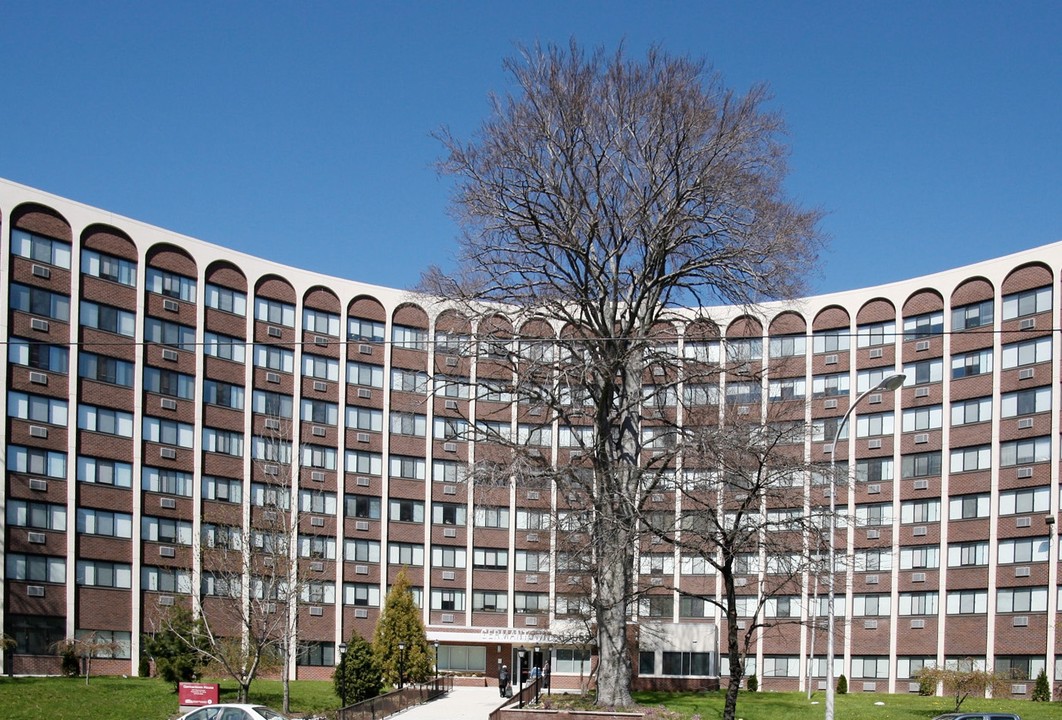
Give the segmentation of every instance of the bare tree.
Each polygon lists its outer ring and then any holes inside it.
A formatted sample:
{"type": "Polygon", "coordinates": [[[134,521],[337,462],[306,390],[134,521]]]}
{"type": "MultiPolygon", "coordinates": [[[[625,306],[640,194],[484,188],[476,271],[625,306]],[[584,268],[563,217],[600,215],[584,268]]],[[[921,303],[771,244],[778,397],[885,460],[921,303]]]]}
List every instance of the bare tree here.
{"type": "Polygon", "coordinates": [[[595,628],[599,652],[598,705],[630,706],[631,667],[626,629],[634,593],[632,569],[640,511],[655,481],[642,465],[641,420],[645,369],[657,353],[657,326],[708,314],[701,306],[722,302],[741,304],[798,291],[819,245],[818,213],[801,210],[784,197],[785,158],[780,117],[764,109],[769,94],[761,85],[738,97],[704,63],[651,50],[642,62],[598,51],[586,55],[573,41],[569,48],[532,48],[505,63],[516,85],[514,96],[492,98],[491,114],[474,141],[465,144],[444,130],[439,136],[448,153],[441,170],[458,178],[454,207],[464,231],[458,268],[451,277],[436,269],[425,274],[423,289],[456,302],[478,322],[481,339],[490,332],[490,315],[501,304],[518,329],[533,318],[557,332],[552,357],[535,356],[533,343],[522,360],[538,367],[518,377],[513,393],[521,403],[546,408],[560,421],[587,427],[584,462],[590,482],[582,489],[593,512],[590,543],[595,557],[610,560],[594,564],[595,628]]]}
{"type": "Polygon", "coordinates": [[[84,631],[78,633],[75,637],[62,640],[56,645],[60,652],[68,649],[75,655],[80,657],[84,671],[85,683],[89,684],[91,672],[91,662],[93,658],[110,658],[123,649],[122,644],[114,640],[109,633],[101,633],[94,631],[84,631]]]}
{"type": "Polygon", "coordinates": [[[935,684],[940,684],[945,692],[951,695],[955,701],[955,712],[959,711],[962,703],[973,693],[982,698],[989,690],[993,696],[1007,692],[1011,683],[1016,680],[1024,679],[1024,674],[1017,670],[1003,671],[993,671],[983,668],[983,661],[967,658],[950,667],[926,667],[919,671],[917,677],[921,683],[927,681],[935,684]]]}

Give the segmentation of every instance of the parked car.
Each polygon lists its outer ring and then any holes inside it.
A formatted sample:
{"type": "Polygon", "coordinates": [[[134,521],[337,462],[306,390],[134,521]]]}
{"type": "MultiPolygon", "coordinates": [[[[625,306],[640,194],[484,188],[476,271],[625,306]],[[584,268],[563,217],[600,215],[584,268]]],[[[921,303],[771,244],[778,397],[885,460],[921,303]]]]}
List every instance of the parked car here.
{"type": "Polygon", "coordinates": [[[181,717],[180,720],[289,720],[286,716],[266,706],[249,704],[223,703],[199,708],[181,717]]]}
{"type": "Polygon", "coordinates": [[[1021,720],[1018,715],[1009,713],[987,712],[953,712],[942,714],[937,716],[932,720],[1021,720]]]}

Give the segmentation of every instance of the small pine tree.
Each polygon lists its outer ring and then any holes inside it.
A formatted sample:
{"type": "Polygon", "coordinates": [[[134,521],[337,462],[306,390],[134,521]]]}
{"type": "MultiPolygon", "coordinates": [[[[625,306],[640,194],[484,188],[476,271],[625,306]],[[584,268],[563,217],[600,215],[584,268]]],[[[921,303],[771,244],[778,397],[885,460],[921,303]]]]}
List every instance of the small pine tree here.
{"type": "Polygon", "coordinates": [[[404,567],[399,573],[385,600],[384,607],[376,627],[372,644],[378,666],[385,682],[396,685],[400,682],[423,682],[432,677],[434,665],[434,651],[428,643],[420,612],[414,601],[407,576],[404,567]]]}
{"type": "Polygon", "coordinates": [[[1050,688],[1048,679],[1045,668],[1041,670],[1037,677],[1031,699],[1035,702],[1049,702],[1051,698],[1050,695],[1050,688]]]}
{"type": "Polygon", "coordinates": [[[372,646],[355,632],[333,676],[334,690],[345,706],[363,701],[379,695],[382,683],[381,673],[372,646]]]}
{"type": "Polygon", "coordinates": [[[748,692],[755,693],[758,689],[758,681],[756,675],[750,675],[747,679],[746,685],[748,692]]]}
{"type": "Polygon", "coordinates": [[[848,690],[848,682],[846,676],[842,673],[837,680],[836,693],[839,694],[847,694],[848,690]]]}

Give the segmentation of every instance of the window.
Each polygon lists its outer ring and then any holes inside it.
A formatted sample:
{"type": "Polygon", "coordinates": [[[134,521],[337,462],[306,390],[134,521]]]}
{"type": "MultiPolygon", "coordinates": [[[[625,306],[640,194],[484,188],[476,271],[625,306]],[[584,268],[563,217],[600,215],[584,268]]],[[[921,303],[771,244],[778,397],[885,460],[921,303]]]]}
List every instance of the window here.
{"type": "Polygon", "coordinates": [[[471,339],[468,335],[452,332],[436,331],[435,336],[435,346],[436,352],[447,354],[467,354],[471,346],[471,339]]]}
{"type": "Polygon", "coordinates": [[[701,342],[686,341],[683,347],[683,356],[688,359],[698,362],[707,363],[718,363],[720,359],[720,345],[719,341],[701,342]]]}
{"type": "MultiPolygon", "coordinates": [[[[67,347],[12,337],[8,344],[8,357],[10,363],[39,370],[67,374],[69,363],[69,352],[67,347]]],[[[83,358],[91,354],[83,352],[79,357],[83,358]]],[[[130,377],[130,387],[132,382],[130,377]]]]}
{"type": "Polygon", "coordinates": [[[195,388],[195,378],[192,376],[148,366],[144,371],[144,391],[182,399],[193,399],[195,388]]]}
{"type": "Polygon", "coordinates": [[[550,525],[550,519],[548,511],[544,510],[531,510],[517,509],[516,514],[517,520],[516,525],[517,529],[538,530],[549,529],[550,525]]]}
{"type": "Polygon", "coordinates": [[[1001,398],[1001,417],[1007,418],[1038,413],[1047,412],[1051,409],[1051,386],[1045,386],[1021,391],[1003,394],[1001,398]]]}
{"type": "Polygon", "coordinates": [[[508,608],[508,594],[504,591],[492,591],[474,590],[472,609],[475,612],[506,612],[508,608]]]}
{"type": "Polygon", "coordinates": [[[769,354],[771,358],[801,356],[806,355],[806,337],[802,335],[789,335],[787,336],[773,337],[769,339],[769,354]]]}
{"type": "Polygon", "coordinates": [[[381,516],[381,498],[350,494],[344,496],[344,514],[348,517],[360,518],[378,520],[381,516]]]}
{"type": "Polygon", "coordinates": [[[1051,286],[1029,290],[1004,296],[1002,302],[1002,317],[1004,321],[1052,310],[1052,291],[1051,286]]]}
{"type": "Polygon", "coordinates": [[[76,567],[76,581],[78,585],[127,589],[131,588],[131,566],[127,564],[100,561],[78,560],[76,567]]]}
{"type": "MultiPolygon", "coordinates": [[[[302,401],[301,419],[316,424],[333,425],[338,424],[338,404],[305,398],[302,401]]],[[[352,407],[348,409],[348,414],[353,414],[361,408],[352,407]]],[[[366,415],[373,411],[365,410],[366,415]]]]}
{"type": "Polygon", "coordinates": [[[444,568],[466,568],[466,551],[464,547],[448,546],[437,546],[432,546],[432,566],[444,568]]]}
{"type": "Polygon", "coordinates": [[[275,325],[290,327],[295,327],[295,306],[284,302],[260,297],[255,298],[255,320],[275,325]]]}
{"type": "Polygon", "coordinates": [[[589,649],[579,649],[557,648],[554,652],[555,659],[553,669],[553,673],[567,674],[578,674],[589,675],[591,667],[591,654],[589,649]]]}
{"type": "Polygon", "coordinates": [[[925,568],[930,569],[939,567],[939,546],[935,545],[931,546],[904,547],[900,547],[900,569],[904,570],[925,568]]]}
{"type": "Polygon", "coordinates": [[[66,479],[66,453],[14,445],[8,445],[7,469],[12,472],[61,479],[66,479]]]}
{"type": "Polygon", "coordinates": [[[123,437],[131,438],[133,434],[133,414],[110,409],[88,405],[80,405],[78,409],[78,428],[84,430],[123,437]]]}
{"type": "Polygon", "coordinates": [[[850,332],[847,328],[822,331],[815,331],[813,339],[813,352],[816,354],[846,352],[850,349],[850,332]]]}
{"type": "Polygon", "coordinates": [[[936,405],[932,406],[918,407],[904,410],[902,416],[903,432],[913,432],[940,429],[942,421],[942,406],[936,405]]]}
{"type": "Polygon", "coordinates": [[[644,595],[639,598],[639,614],[644,617],[671,618],[673,611],[673,600],[671,595],[657,595],[644,595]]]}
{"type": "Polygon", "coordinates": [[[294,351],[279,347],[260,344],[254,344],[254,363],[256,367],[260,367],[279,372],[292,373],[294,368],[294,351]]]}
{"type": "Polygon", "coordinates": [[[31,395],[12,391],[8,393],[8,416],[32,422],[37,422],[65,426],[68,421],[67,403],[65,401],[36,395],[31,395]]]}
{"type": "Polygon", "coordinates": [[[239,504],[242,500],[242,480],[225,478],[205,476],[202,479],[202,495],[204,500],[211,500],[239,504]]]}
{"type": "Polygon", "coordinates": [[[186,351],[193,351],[195,347],[195,329],[190,327],[167,321],[160,320],[155,318],[146,318],[145,323],[144,341],[165,345],[186,351]]]}
{"type": "Polygon", "coordinates": [[[991,446],[981,446],[955,449],[951,450],[950,472],[955,473],[991,469],[991,446]]]}
{"type": "Polygon", "coordinates": [[[132,518],[131,514],[88,508],[77,508],[76,527],[78,533],[128,539],[132,537],[132,518]]]}
{"type": "Polygon", "coordinates": [[[1009,491],[1001,491],[999,497],[1000,515],[1008,515],[1034,513],[1044,513],[1049,512],[1050,502],[1050,489],[1046,487],[1028,488],[1009,491]]]}
{"type": "MultiPolygon", "coordinates": [[[[79,377],[101,382],[132,388],[134,380],[134,363],[88,352],[84,352],[79,355],[78,361],[79,369],[79,377]]],[[[148,372],[154,368],[146,368],[145,373],[145,378],[148,372]]]]}
{"type": "Polygon", "coordinates": [[[892,458],[872,458],[864,460],[857,460],[855,468],[855,477],[857,482],[887,482],[893,480],[894,472],[894,463],[892,458]]]}
{"type": "Polygon", "coordinates": [[[989,373],[993,370],[993,349],[985,349],[954,356],[952,360],[952,378],[955,379],[989,373]]]}
{"type": "Polygon", "coordinates": [[[458,399],[468,399],[471,395],[471,385],[469,379],[464,377],[449,377],[436,374],[434,382],[434,389],[436,397],[440,397],[458,399]]]}
{"type": "Polygon", "coordinates": [[[428,392],[428,375],[424,372],[394,368],[391,374],[391,390],[424,394],[428,392]]]}
{"type": "Polygon", "coordinates": [[[344,556],[344,560],[362,563],[379,563],[381,559],[381,546],[379,541],[373,540],[345,539],[344,556]]]}
{"type": "Polygon", "coordinates": [[[66,531],[66,509],[64,505],[36,502],[31,502],[23,500],[11,499],[7,505],[7,523],[12,526],[25,527],[45,530],[66,531]]]}
{"type": "Polygon", "coordinates": [[[104,459],[82,456],[78,456],[77,461],[77,480],[81,482],[94,483],[124,488],[131,488],[132,480],[132,464],[125,463],[104,459]]]}
{"type": "Polygon", "coordinates": [[[985,614],[987,610],[987,590],[955,590],[947,592],[947,600],[946,611],[948,615],[963,614],[985,614]]]}
{"type": "Polygon", "coordinates": [[[359,607],[379,607],[381,599],[379,585],[345,583],[343,588],[344,596],[344,604],[359,607]]]}
{"type": "Polygon", "coordinates": [[[337,466],[337,453],[336,449],[332,447],[309,444],[303,444],[301,451],[301,458],[302,466],[306,467],[330,470],[335,470],[337,466]]]}
{"type": "Polygon", "coordinates": [[[203,349],[204,355],[243,364],[245,362],[246,348],[244,341],[238,338],[212,332],[205,332],[203,349]]]}
{"type": "Polygon", "coordinates": [[[850,376],[847,372],[837,374],[813,376],[812,386],[813,397],[846,396],[850,394],[850,376]]]}
{"type": "Polygon", "coordinates": [[[424,329],[398,325],[392,325],[392,341],[395,347],[417,350],[426,350],[428,341],[427,331],[424,329]]]}
{"type": "Polygon", "coordinates": [[[247,297],[245,293],[213,284],[207,283],[205,287],[205,303],[207,307],[242,317],[246,317],[247,307],[247,297]]]}
{"type": "Polygon", "coordinates": [[[290,464],[292,456],[292,444],[288,441],[281,440],[274,436],[264,437],[255,435],[252,439],[252,450],[251,455],[254,460],[290,464]]]}
{"type": "Polygon", "coordinates": [[[1021,464],[1047,462],[1051,460],[1051,437],[1040,437],[1000,443],[1000,467],[1007,467],[1021,464]]]}
{"type": "Polygon", "coordinates": [[[238,457],[242,456],[243,452],[244,437],[242,432],[221,430],[207,427],[203,427],[203,451],[230,455],[238,457]]]}
{"type": "Polygon", "coordinates": [[[299,490],[299,508],[301,512],[334,515],[337,509],[337,499],[334,493],[304,489],[299,490]]]}
{"type": "Polygon", "coordinates": [[[432,510],[433,524],[464,526],[466,523],[466,515],[467,511],[465,505],[434,503],[432,510]]]}
{"type": "Polygon", "coordinates": [[[461,590],[432,590],[431,595],[431,610],[454,611],[463,611],[465,608],[465,593],[461,590]]]}
{"type": "Polygon", "coordinates": [[[903,372],[907,376],[904,382],[905,387],[914,385],[941,382],[943,378],[943,360],[939,358],[904,365],[903,372]]]}
{"type": "Polygon", "coordinates": [[[909,341],[943,333],[943,311],[928,313],[904,319],[904,340],[909,341]]]}
{"type": "Polygon", "coordinates": [[[146,272],[146,291],[153,293],[160,294],[187,302],[195,302],[196,289],[197,285],[196,280],[155,268],[149,267],[146,272]]]}
{"type": "Polygon", "coordinates": [[[503,570],[508,567],[508,553],[506,549],[486,548],[474,548],[473,553],[473,568],[480,569],[503,570]]]}
{"type": "Polygon", "coordinates": [[[382,475],[382,457],[379,453],[374,453],[346,450],[346,471],[352,473],[376,475],[382,475]]]}
{"type": "Polygon", "coordinates": [[[683,389],[684,402],[690,406],[699,406],[718,405],[720,401],[720,390],[717,385],[701,384],[686,384],[683,389]]]}
{"type": "Polygon", "coordinates": [[[348,339],[353,340],[375,343],[383,343],[385,336],[384,322],[375,321],[353,317],[348,318],[348,339]]]}
{"type": "Polygon", "coordinates": [[[509,519],[510,515],[508,507],[499,507],[476,505],[474,512],[474,524],[476,527],[505,529],[509,527],[509,519]]]}
{"type": "Polygon", "coordinates": [[[881,504],[859,505],[856,506],[856,518],[857,526],[862,527],[871,527],[891,525],[893,521],[893,506],[889,503],[879,503],[881,504]]]}
{"type": "Polygon", "coordinates": [[[735,338],[726,340],[726,352],[728,361],[735,364],[740,364],[745,363],[762,358],[763,346],[763,342],[761,338],[735,338]]]}
{"type": "Polygon", "coordinates": [[[204,380],[203,387],[203,403],[239,410],[243,410],[245,392],[244,387],[215,380],[204,380]]]}
{"type": "Polygon", "coordinates": [[[990,422],[992,418],[992,397],[984,397],[961,401],[952,402],[951,412],[952,426],[984,422],[990,422]]]}
{"type": "Polygon", "coordinates": [[[144,491],[191,497],[193,493],[193,477],[191,473],[168,469],[163,469],[145,466],[142,471],[142,483],[144,491]]]}
{"type": "Polygon", "coordinates": [[[949,499],[949,519],[954,520],[974,519],[988,517],[990,513],[990,499],[988,494],[971,494],[953,497],[949,499]]]}
{"type": "Polygon", "coordinates": [[[920,523],[932,523],[939,522],[940,516],[941,504],[939,500],[920,500],[918,501],[906,501],[901,503],[901,523],[905,524],[920,523]]]}
{"type": "Polygon", "coordinates": [[[482,646],[478,647],[454,646],[438,646],[438,664],[439,670],[457,673],[482,673],[486,671],[486,648],[482,646]]]}
{"type": "Polygon", "coordinates": [[[340,335],[340,316],[326,311],[304,308],[303,313],[303,331],[337,337],[340,335]]]}
{"type": "Polygon", "coordinates": [[[40,288],[11,283],[10,287],[11,303],[12,310],[20,311],[39,316],[63,322],[69,322],[70,300],[68,296],[57,294],[40,288]]]}
{"type": "Polygon", "coordinates": [[[913,455],[905,455],[901,457],[902,467],[902,477],[905,479],[920,477],[939,476],[941,472],[941,453],[938,451],[917,454],[913,455]]]}
{"type": "Polygon", "coordinates": [[[938,592],[916,592],[914,593],[900,593],[898,606],[899,610],[899,615],[903,616],[922,615],[933,615],[937,614],[938,597],[938,592]]]}
{"type": "Polygon", "coordinates": [[[142,531],[141,536],[143,540],[162,543],[172,543],[186,545],[191,545],[192,539],[192,526],[190,522],[167,518],[144,516],[142,520],[142,531]]]}
{"type": "Polygon", "coordinates": [[[300,534],[298,538],[298,553],[300,557],[306,558],[334,560],[336,557],[336,538],[328,536],[309,536],[300,534]]]}
{"type": "Polygon", "coordinates": [[[853,567],[856,572],[875,572],[891,570],[893,556],[891,550],[873,549],[865,549],[855,551],[853,558],[853,567]]]}
{"type": "Polygon", "coordinates": [[[857,594],[853,596],[853,616],[858,617],[869,617],[886,616],[890,614],[891,602],[890,596],[886,594],[867,594],[865,595],[857,594]]]}
{"type": "Polygon", "coordinates": [[[1050,540],[1047,536],[1038,538],[1023,538],[998,541],[998,563],[1003,564],[1008,564],[1038,562],[1047,562],[1050,540]]]}
{"type": "Polygon", "coordinates": [[[260,390],[254,390],[252,396],[252,411],[257,414],[264,415],[275,418],[293,418],[293,400],[291,396],[260,390]]]}
{"type": "Polygon", "coordinates": [[[989,547],[987,542],[967,542],[948,544],[948,567],[984,566],[988,564],[989,547]]]}
{"type": "MultiPolygon", "coordinates": [[[[711,653],[674,652],[664,651],[662,655],[662,674],[673,676],[705,676],[711,674],[711,653]]],[[[750,658],[750,659],[754,667],[755,658],[750,658]]],[[[752,675],[756,672],[753,666],[752,675]]]]}
{"type": "Polygon", "coordinates": [[[141,571],[142,583],[142,588],[146,591],[165,593],[171,593],[190,594],[192,586],[191,579],[191,571],[182,569],[144,566],[141,571]]]}
{"type": "Polygon", "coordinates": [[[426,463],[424,459],[420,457],[391,455],[389,463],[389,473],[392,477],[396,477],[415,480],[424,480],[426,476],[426,463]]]}
{"type": "Polygon", "coordinates": [[[181,423],[174,421],[145,416],[143,420],[143,432],[145,441],[187,448],[192,448],[194,444],[194,426],[189,424],[181,423]]]}
{"type": "Polygon", "coordinates": [[[952,331],[960,331],[980,327],[991,326],[993,321],[994,300],[988,300],[952,309],[952,331]]]}
{"type": "Polygon", "coordinates": [[[785,378],[787,379],[772,380],[769,384],[769,401],[781,401],[799,399],[803,399],[806,395],[806,381],[802,378],[785,378]]]}
{"type": "Polygon", "coordinates": [[[34,582],[65,583],[65,558],[9,553],[6,556],[6,578],[10,580],[34,582]]]}
{"type": "Polygon", "coordinates": [[[518,572],[548,572],[550,565],[550,557],[548,552],[531,551],[523,550],[516,550],[515,555],[515,570],[518,572]]]}
{"type": "Polygon", "coordinates": [[[329,381],[338,382],[339,378],[339,364],[337,360],[320,356],[309,354],[303,354],[303,376],[329,381]]]}
{"type": "Polygon", "coordinates": [[[404,566],[424,566],[424,546],[404,543],[388,543],[389,564],[404,566]]]}
{"type": "Polygon", "coordinates": [[[432,465],[434,482],[451,483],[460,483],[465,482],[467,471],[467,467],[463,464],[453,461],[447,461],[435,460],[432,465]]]}
{"type": "Polygon", "coordinates": [[[856,425],[856,437],[862,438],[879,436],[892,434],[894,430],[894,421],[895,417],[894,413],[878,413],[880,414],[864,415],[857,416],[856,425]]]}
{"type": "Polygon", "coordinates": [[[113,307],[81,300],[79,320],[82,326],[93,328],[130,337],[135,336],[135,314],[130,312],[113,307]]]}
{"type": "Polygon", "coordinates": [[[856,656],[851,659],[852,665],[852,674],[853,678],[867,678],[871,679],[878,678],[889,678],[889,659],[887,656],[877,657],[864,657],[856,656]]]}
{"type": "Polygon", "coordinates": [[[544,593],[520,592],[514,593],[514,611],[517,613],[543,613],[548,612],[549,607],[548,600],[548,594],[544,593]]]}
{"type": "MultiPolygon", "coordinates": [[[[304,666],[312,666],[330,668],[335,666],[335,644],[331,642],[307,642],[301,648],[297,658],[297,665],[304,666]]],[[[334,589],[332,590],[333,600],[322,600],[310,599],[311,602],[334,602],[334,589]]]]}
{"type": "Polygon", "coordinates": [[[997,612],[1005,613],[1012,612],[1045,612],[1047,608],[1047,589],[1042,587],[1021,588],[999,589],[997,593],[997,612]]]}
{"type": "Polygon", "coordinates": [[[421,501],[401,499],[392,499],[390,502],[390,510],[389,512],[391,520],[403,522],[423,523],[424,519],[424,503],[421,501]]]}
{"type": "Polygon", "coordinates": [[[12,228],[11,233],[11,253],[16,256],[70,270],[71,262],[71,247],[69,243],[39,235],[22,229],[12,228]]]}
{"type": "Polygon", "coordinates": [[[1052,353],[1050,337],[1043,337],[1034,340],[1006,345],[1002,349],[1002,369],[1007,369],[1050,361],[1052,353]]]}
{"type": "Polygon", "coordinates": [[[395,434],[422,437],[426,435],[426,416],[412,413],[392,412],[389,417],[390,419],[390,432],[395,434]]]}
{"type": "Polygon", "coordinates": [[[583,595],[570,595],[556,594],[556,613],[561,616],[572,615],[588,618],[592,616],[593,612],[588,598],[583,595]]]}
{"type": "Polygon", "coordinates": [[[861,348],[895,343],[895,322],[885,322],[881,323],[862,325],[858,326],[857,331],[857,346],[861,348]]]}
{"type": "Polygon", "coordinates": [[[383,368],[379,366],[360,363],[349,363],[347,367],[347,380],[348,384],[357,385],[367,387],[383,388],[384,378],[383,368]]]}
{"type": "Polygon", "coordinates": [[[549,447],[552,442],[552,428],[549,426],[540,426],[534,425],[522,424],[518,426],[518,442],[524,445],[542,447],[549,447]]]}

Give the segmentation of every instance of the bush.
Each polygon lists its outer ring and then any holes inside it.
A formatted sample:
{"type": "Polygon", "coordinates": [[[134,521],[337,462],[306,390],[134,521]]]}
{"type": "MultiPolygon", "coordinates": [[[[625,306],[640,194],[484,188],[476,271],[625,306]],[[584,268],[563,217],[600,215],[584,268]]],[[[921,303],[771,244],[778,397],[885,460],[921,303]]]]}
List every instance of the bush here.
{"type": "Polygon", "coordinates": [[[61,673],[66,677],[78,677],[80,674],[80,663],[75,651],[72,643],[66,643],[61,651],[61,673]]]}
{"type": "Polygon", "coordinates": [[[138,670],[138,676],[144,678],[150,677],[150,659],[146,654],[142,654],[139,661],[138,670]]]}
{"type": "Polygon", "coordinates": [[[936,680],[932,678],[924,676],[919,676],[919,688],[918,693],[922,696],[931,696],[935,695],[937,684],[936,680]]]}
{"type": "Polygon", "coordinates": [[[848,682],[846,676],[843,674],[841,674],[838,679],[836,687],[836,694],[847,694],[848,690],[848,682]]]}
{"type": "Polygon", "coordinates": [[[1045,668],[1041,670],[1036,679],[1035,686],[1031,698],[1035,702],[1050,702],[1050,688],[1048,679],[1045,668]]]}
{"type": "Polygon", "coordinates": [[[747,679],[746,685],[749,692],[756,692],[758,688],[758,681],[756,675],[750,675],[747,679]]]}

